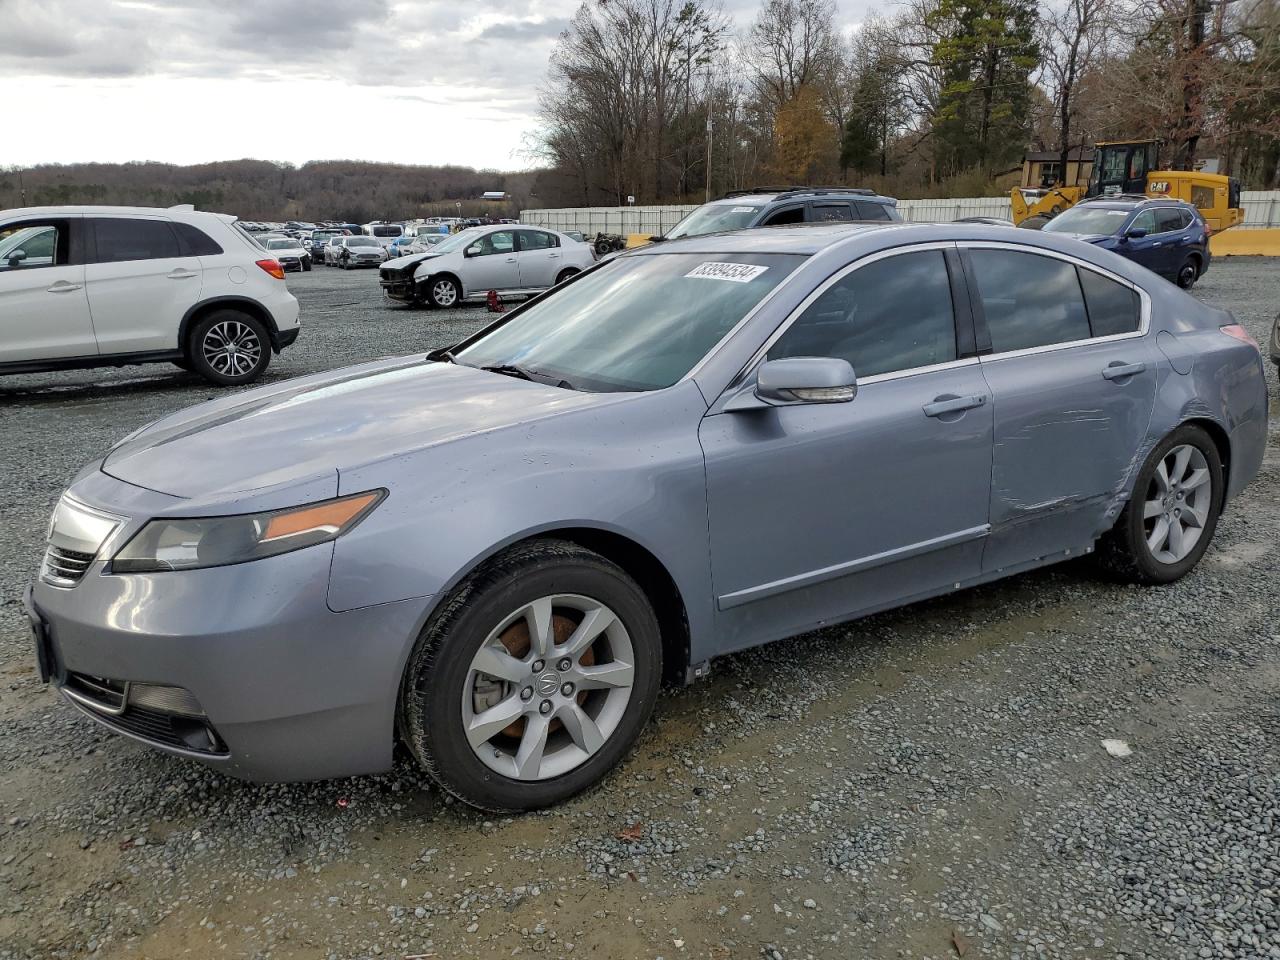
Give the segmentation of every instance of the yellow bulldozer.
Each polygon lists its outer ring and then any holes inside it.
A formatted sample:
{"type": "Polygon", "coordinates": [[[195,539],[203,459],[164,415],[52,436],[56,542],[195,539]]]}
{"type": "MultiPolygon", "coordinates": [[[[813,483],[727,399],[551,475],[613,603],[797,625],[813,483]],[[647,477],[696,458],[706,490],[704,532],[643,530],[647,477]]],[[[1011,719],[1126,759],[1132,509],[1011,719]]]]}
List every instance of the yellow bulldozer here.
{"type": "Polygon", "coordinates": [[[1059,180],[1049,185],[1024,184],[1011,190],[1012,218],[1017,226],[1038,229],[1059,213],[1086,198],[1111,194],[1142,194],[1183,200],[1196,206],[1213,233],[1238,225],[1244,218],[1238,181],[1227,176],[1196,171],[1157,170],[1160,141],[1155,140],[1097,142],[1088,185],[1068,185],[1059,180]]]}

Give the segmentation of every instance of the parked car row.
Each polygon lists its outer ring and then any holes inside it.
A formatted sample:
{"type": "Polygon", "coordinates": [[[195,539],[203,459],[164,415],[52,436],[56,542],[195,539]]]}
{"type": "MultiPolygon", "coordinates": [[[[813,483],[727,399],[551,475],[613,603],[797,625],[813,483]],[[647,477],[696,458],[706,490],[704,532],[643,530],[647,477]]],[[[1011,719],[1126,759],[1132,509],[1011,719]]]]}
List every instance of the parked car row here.
{"type": "MultiPolygon", "coordinates": [[[[844,221],[690,235],[594,261],[587,245],[551,231],[511,224],[467,229],[422,254],[382,266],[388,295],[448,306],[492,288],[539,294],[473,335],[424,355],[383,360],[269,386],[177,412],[129,436],[81,472],[55,508],[40,574],[25,598],[40,674],[95,722],[161,749],[255,781],[330,778],[387,770],[400,743],[445,790],[480,808],[510,812],[552,805],[599,781],[628,753],[653,710],[661,680],[703,677],[713,657],[1095,552],[1109,573],[1142,584],[1168,584],[1194,568],[1209,546],[1221,511],[1259,472],[1267,437],[1267,392],[1259,347],[1233,319],[1102,246],[1059,234],[973,224],[903,224],[887,219],[875,226],[844,221]]],[[[206,237],[231,248],[235,228],[221,220],[206,237]]],[[[324,248],[359,251],[375,238],[346,236],[324,248]]],[[[68,230],[64,214],[14,224],[68,230]]],[[[95,225],[97,251],[116,249],[95,225]]],[[[59,268],[16,268],[21,277],[59,268]]]]}

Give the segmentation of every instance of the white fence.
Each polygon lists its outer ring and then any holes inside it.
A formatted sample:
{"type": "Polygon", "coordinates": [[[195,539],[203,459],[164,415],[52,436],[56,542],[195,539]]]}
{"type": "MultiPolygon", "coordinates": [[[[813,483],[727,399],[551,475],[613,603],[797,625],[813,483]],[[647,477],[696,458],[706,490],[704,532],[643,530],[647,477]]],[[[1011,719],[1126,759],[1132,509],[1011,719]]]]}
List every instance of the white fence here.
{"type": "MultiPolygon", "coordinates": [[[[590,235],[600,232],[623,234],[662,235],[697,205],[667,205],[663,206],[591,207],[525,210],[521,212],[521,222],[562,231],[578,231],[590,235]]],[[[900,200],[897,206],[905,220],[919,222],[947,222],[974,216],[1011,218],[1009,197],[981,197],[975,198],[900,200]]],[[[1245,211],[1244,228],[1280,228],[1280,191],[1247,191],[1242,193],[1242,205],[1245,211]]]]}

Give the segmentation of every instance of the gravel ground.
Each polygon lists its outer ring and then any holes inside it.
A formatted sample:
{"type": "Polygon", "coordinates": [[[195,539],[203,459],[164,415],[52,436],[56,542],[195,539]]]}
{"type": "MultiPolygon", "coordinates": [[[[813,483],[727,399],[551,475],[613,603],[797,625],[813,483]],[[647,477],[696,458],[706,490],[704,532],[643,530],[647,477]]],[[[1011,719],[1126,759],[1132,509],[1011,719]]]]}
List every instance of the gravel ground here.
{"type": "MultiPolygon", "coordinates": [[[[353,957],[940,958],[1280,958],[1280,409],[1262,474],[1222,519],[1213,547],[1195,573],[1169,588],[1139,589],[1100,582],[1081,564],[1054,568],[717,661],[710,681],[665,695],[635,755],[600,788],[545,814],[491,820],[447,800],[402,759],[388,776],[305,785],[254,787],[104,733],[34,681],[18,597],[36,564],[48,511],[75,468],[136,425],[215,392],[188,374],[162,367],[10,378],[0,383],[5,480],[0,510],[0,958],[353,957]],[[1126,740],[1131,756],[1111,757],[1102,740],[1126,740]]],[[[304,335],[270,370],[272,380],[453,341],[485,320],[484,311],[425,312],[383,307],[373,274],[319,270],[289,278],[304,307],[304,335]]],[[[1196,293],[1231,310],[1261,340],[1280,301],[1280,269],[1261,259],[1218,261],[1196,293]]]]}

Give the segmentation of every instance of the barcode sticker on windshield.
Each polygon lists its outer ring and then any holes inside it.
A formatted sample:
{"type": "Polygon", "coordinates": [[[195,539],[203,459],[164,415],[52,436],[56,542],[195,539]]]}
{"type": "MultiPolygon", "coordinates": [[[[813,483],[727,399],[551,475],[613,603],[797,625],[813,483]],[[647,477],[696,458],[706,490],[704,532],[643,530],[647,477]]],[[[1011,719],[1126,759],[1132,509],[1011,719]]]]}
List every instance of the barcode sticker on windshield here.
{"type": "Polygon", "coordinates": [[[703,262],[684,276],[691,278],[716,279],[739,283],[747,283],[764,273],[769,267],[757,265],[721,262],[703,262]]]}

